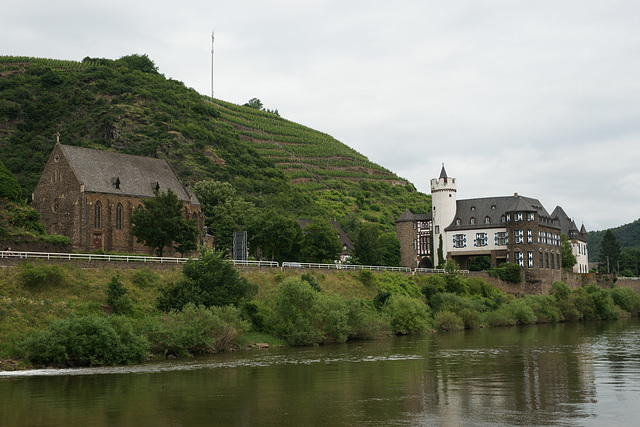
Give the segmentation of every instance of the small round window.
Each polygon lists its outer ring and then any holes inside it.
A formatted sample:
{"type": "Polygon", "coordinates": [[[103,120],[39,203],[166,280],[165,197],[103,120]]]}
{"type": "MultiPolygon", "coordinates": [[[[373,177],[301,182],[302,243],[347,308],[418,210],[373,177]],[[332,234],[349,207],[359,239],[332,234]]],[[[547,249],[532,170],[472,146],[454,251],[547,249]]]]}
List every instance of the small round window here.
{"type": "Polygon", "coordinates": [[[56,154],[54,157],[54,162],[57,163],[59,162],[60,158],[60,156],[56,154]]]}

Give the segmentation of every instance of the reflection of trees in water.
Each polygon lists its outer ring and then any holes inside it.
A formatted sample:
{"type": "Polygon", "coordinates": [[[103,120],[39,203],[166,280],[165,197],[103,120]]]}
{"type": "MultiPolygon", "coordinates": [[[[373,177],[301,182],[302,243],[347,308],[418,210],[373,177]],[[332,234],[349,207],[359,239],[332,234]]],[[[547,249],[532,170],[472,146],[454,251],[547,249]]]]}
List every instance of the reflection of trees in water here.
{"type": "Polygon", "coordinates": [[[325,346],[260,350],[219,355],[176,362],[176,371],[88,375],[0,379],[0,425],[37,425],[46,420],[52,424],[96,425],[183,424],[310,424],[315,425],[358,424],[505,425],[556,424],[588,417],[603,393],[596,379],[610,373],[611,381],[629,383],[629,369],[638,377],[640,361],[633,352],[640,344],[636,331],[637,319],[614,322],[594,322],[483,329],[457,333],[433,334],[325,346]]]}

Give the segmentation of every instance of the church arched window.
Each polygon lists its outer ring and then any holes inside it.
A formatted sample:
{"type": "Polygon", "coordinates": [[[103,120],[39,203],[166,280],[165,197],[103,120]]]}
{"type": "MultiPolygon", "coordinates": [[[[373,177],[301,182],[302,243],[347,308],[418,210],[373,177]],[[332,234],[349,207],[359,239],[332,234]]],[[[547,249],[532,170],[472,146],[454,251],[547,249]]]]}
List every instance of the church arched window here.
{"type": "Polygon", "coordinates": [[[94,208],[94,227],[100,230],[101,226],[101,202],[97,201],[94,208]]]}
{"type": "Polygon", "coordinates": [[[117,207],[116,208],[116,229],[118,230],[122,230],[123,216],[123,207],[121,203],[118,203],[117,207]]]}

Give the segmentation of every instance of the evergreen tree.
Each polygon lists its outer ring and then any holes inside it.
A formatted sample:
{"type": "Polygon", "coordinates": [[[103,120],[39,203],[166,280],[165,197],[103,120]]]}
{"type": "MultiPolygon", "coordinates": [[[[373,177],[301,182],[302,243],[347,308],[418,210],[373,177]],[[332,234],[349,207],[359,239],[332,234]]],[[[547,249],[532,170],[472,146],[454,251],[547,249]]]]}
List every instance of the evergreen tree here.
{"type": "Polygon", "coordinates": [[[616,238],[611,229],[606,230],[602,240],[599,260],[600,266],[600,270],[607,273],[617,271],[618,267],[617,263],[618,263],[621,251],[620,246],[616,238]]]}
{"type": "Polygon", "coordinates": [[[438,257],[438,263],[437,268],[443,268],[445,261],[443,253],[443,241],[442,234],[439,235],[439,236],[438,257]]]}

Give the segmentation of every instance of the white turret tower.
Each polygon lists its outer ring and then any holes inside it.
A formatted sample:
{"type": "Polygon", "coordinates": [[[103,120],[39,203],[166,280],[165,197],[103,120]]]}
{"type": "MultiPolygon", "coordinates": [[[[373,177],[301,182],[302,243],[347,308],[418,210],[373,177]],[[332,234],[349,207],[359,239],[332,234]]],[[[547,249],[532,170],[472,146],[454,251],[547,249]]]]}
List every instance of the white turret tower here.
{"type": "Polygon", "coordinates": [[[445,230],[453,221],[455,216],[457,207],[456,200],[457,187],[456,186],[456,179],[448,177],[443,163],[439,178],[434,178],[430,181],[432,200],[433,237],[434,247],[434,266],[438,265],[438,253],[440,237],[441,235],[443,244],[442,253],[446,261],[449,242],[445,230]]]}

